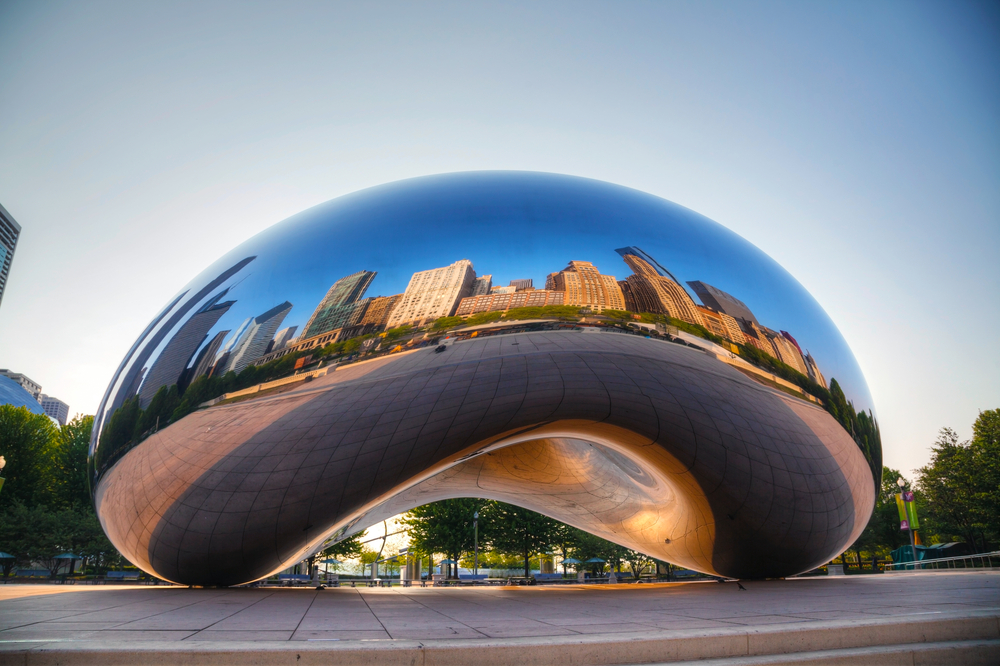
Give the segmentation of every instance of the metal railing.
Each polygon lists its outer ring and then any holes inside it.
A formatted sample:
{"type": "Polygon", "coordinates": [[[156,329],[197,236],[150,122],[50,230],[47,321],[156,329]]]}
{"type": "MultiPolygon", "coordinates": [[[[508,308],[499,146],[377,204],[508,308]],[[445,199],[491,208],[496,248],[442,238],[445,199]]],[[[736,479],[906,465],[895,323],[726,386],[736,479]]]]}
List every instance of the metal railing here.
{"type": "Polygon", "coordinates": [[[949,569],[977,569],[992,568],[1000,564],[1000,551],[991,551],[993,552],[960,556],[886,564],[885,571],[949,569]]]}

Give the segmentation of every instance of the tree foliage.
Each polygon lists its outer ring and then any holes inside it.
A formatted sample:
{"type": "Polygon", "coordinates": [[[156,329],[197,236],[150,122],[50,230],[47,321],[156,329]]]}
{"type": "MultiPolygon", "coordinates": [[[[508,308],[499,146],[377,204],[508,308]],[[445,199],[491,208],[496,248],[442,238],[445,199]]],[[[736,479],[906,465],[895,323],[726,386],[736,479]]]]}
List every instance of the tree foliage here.
{"type": "Polygon", "coordinates": [[[16,503],[31,504],[48,501],[53,491],[54,477],[49,473],[59,434],[58,428],[46,414],[33,414],[27,408],[10,405],[0,405],[0,454],[6,458],[6,466],[2,473],[6,480],[0,496],[0,507],[6,507],[16,503]]]}
{"type": "Polygon", "coordinates": [[[943,536],[959,536],[979,552],[985,551],[1000,540],[1000,435],[1000,408],[980,413],[973,427],[973,440],[959,443],[957,434],[949,428],[942,429],[933,447],[930,463],[918,470],[917,483],[925,502],[925,519],[929,528],[943,536]]]}
{"type": "Polygon", "coordinates": [[[480,535],[489,546],[505,555],[518,555],[522,558],[525,578],[530,576],[530,563],[531,557],[555,545],[560,539],[560,531],[566,527],[560,522],[533,511],[502,502],[492,501],[483,506],[480,535]]]}
{"type": "Polygon", "coordinates": [[[409,528],[411,548],[423,554],[443,553],[456,562],[460,561],[462,555],[474,549],[474,513],[484,511],[487,501],[478,499],[463,498],[439,501],[418,507],[410,511],[401,522],[409,528]]]}
{"type": "Polygon", "coordinates": [[[27,409],[0,404],[0,454],[7,459],[6,480],[0,497],[0,550],[15,556],[0,562],[5,578],[16,567],[42,565],[53,574],[67,561],[56,556],[66,553],[76,555],[99,570],[121,562],[121,557],[105,536],[91,506],[86,473],[87,456],[93,421],[91,416],[78,416],[60,429],[46,416],[31,414],[27,409]]]}

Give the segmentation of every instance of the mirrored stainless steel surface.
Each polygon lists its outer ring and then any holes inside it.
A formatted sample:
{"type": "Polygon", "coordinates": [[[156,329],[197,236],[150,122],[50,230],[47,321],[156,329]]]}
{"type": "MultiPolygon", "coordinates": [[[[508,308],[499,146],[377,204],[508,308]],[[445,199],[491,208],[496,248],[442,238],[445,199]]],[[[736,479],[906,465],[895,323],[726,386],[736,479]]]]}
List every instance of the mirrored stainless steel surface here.
{"type": "Polygon", "coordinates": [[[559,175],[516,172],[473,172],[412,179],[351,194],[295,215],[242,244],[186,285],[143,331],[114,375],[95,421],[89,468],[96,508],[109,538],[135,565],[173,582],[202,585],[247,583],[291,565],[328,543],[427,501],[476,495],[526,506],[652,556],[705,572],[745,578],[790,575],[820,565],[855,540],[869,518],[881,468],[881,444],[870,395],[853,355],[832,322],[802,286],[757,248],[709,219],[657,197],[607,183],[559,175]]]}

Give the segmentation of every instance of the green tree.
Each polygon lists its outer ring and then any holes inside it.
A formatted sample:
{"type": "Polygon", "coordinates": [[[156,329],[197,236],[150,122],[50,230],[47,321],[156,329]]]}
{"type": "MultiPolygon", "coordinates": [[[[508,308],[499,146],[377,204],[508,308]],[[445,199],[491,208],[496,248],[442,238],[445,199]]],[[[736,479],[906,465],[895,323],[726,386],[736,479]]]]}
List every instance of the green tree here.
{"type": "Polygon", "coordinates": [[[90,416],[78,415],[60,429],[53,457],[53,464],[50,473],[53,477],[51,485],[54,489],[52,506],[67,508],[75,507],[90,510],[90,495],[87,474],[87,458],[94,418],[90,416]]]}
{"type": "Polygon", "coordinates": [[[474,549],[474,513],[483,511],[486,501],[480,499],[462,498],[438,501],[412,509],[401,522],[407,526],[412,549],[425,554],[444,553],[450,559],[458,562],[463,554],[474,549]]]}
{"type": "Polygon", "coordinates": [[[0,404],[0,454],[6,458],[6,466],[3,471],[6,480],[0,496],[0,508],[19,502],[29,505],[47,500],[53,491],[50,471],[53,463],[52,459],[55,446],[59,438],[59,430],[46,414],[34,414],[26,408],[0,404]]]}
{"type": "Polygon", "coordinates": [[[480,534],[483,541],[502,554],[520,556],[524,564],[524,577],[530,576],[530,561],[532,556],[549,548],[558,542],[562,523],[533,511],[502,502],[490,501],[482,508],[480,522],[480,534]]]}
{"type": "Polygon", "coordinates": [[[949,428],[942,429],[933,447],[930,463],[918,470],[918,486],[927,501],[923,519],[938,535],[944,537],[961,536],[975,550],[982,552],[987,550],[1000,539],[1000,498],[1000,410],[989,410],[980,414],[973,426],[974,437],[971,442],[959,442],[957,434],[949,428]]]}
{"type": "Polygon", "coordinates": [[[320,559],[354,558],[361,557],[363,546],[360,541],[363,533],[359,533],[351,537],[339,541],[329,546],[319,553],[320,559]]]}

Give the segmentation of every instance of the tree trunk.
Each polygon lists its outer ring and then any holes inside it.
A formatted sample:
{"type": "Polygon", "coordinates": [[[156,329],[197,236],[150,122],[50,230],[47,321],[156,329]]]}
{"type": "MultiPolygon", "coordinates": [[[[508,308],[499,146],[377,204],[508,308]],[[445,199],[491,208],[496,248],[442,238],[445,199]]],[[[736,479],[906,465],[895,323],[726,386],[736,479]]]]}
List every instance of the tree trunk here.
{"type": "Polygon", "coordinates": [[[530,573],[530,560],[528,550],[526,546],[523,553],[524,557],[524,577],[529,579],[530,573]]]}

